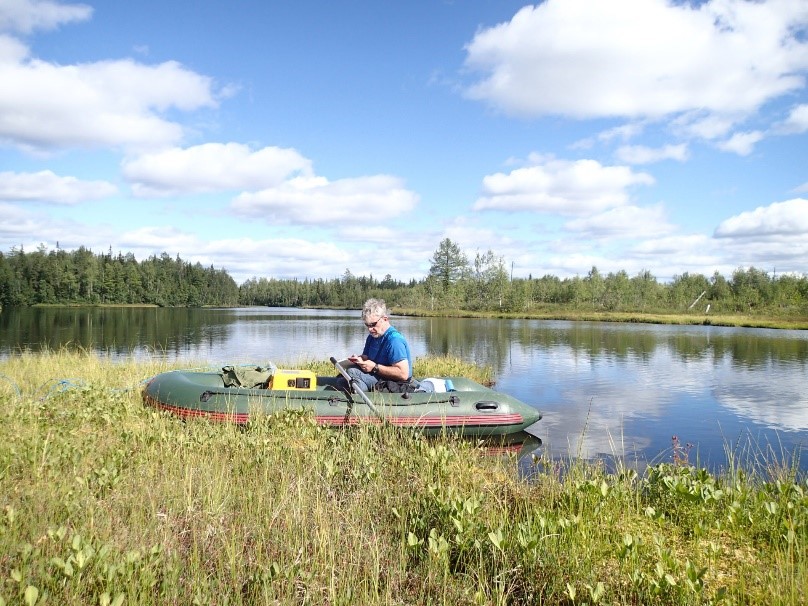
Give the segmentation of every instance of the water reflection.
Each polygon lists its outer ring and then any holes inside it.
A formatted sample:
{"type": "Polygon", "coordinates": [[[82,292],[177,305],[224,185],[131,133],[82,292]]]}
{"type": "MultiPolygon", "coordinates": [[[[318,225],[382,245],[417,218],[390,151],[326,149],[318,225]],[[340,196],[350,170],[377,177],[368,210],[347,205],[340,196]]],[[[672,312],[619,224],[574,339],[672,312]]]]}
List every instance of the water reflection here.
{"type": "MultiPolygon", "coordinates": [[[[558,457],[622,457],[639,465],[667,456],[673,435],[694,445],[692,457],[719,466],[726,462],[726,448],[745,439],[791,452],[804,447],[808,436],[808,369],[808,332],[694,326],[690,327],[524,320],[394,317],[393,324],[408,336],[414,355],[450,355],[495,368],[497,388],[541,409],[545,417],[533,429],[543,441],[542,450],[558,457]]],[[[237,309],[43,308],[0,312],[0,358],[27,349],[57,349],[66,344],[115,356],[150,356],[214,363],[321,360],[361,350],[366,333],[356,310],[332,311],[258,308],[237,309]]],[[[808,468],[808,457],[803,457],[801,468],[808,468]]]]}

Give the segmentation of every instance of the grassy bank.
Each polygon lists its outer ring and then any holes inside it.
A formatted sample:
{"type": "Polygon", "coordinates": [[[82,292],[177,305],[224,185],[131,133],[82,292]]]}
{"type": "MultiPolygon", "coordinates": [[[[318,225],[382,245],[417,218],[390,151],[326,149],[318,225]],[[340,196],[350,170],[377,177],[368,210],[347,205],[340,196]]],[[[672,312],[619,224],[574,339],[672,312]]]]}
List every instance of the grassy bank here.
{"type": "MultiPolygon", "coordinates": [[[[596,604],[802,604],[808,576],[808,483],[773,463],[764,476],[744,470],[742,461],[719,478],[676,460],[650,468],[641,478],[628,468],[614,475],[593,464],[536,460],[533,480],[519,479],[514,458],[492,456],[469,442],[423,439],[415,435],[371,426],[343,432],[318,427],[303,413],[258,420],[243,428],[179,420],[142,406],[137,388],[145,378],[169,368],[158,362],[113,363],[87,354],[19,355],[0,363],[0,604],[596,604]]],[[[457,360],[418,360],[415,372],[433,374],[457,373],[457,360]]],[[[316,369],[329,368],[325,362],[312,362],[316,369]]]]}
{"type": "MultiPolygon", "coordinates": [[[[536,307],[532,311],[516,312],[476,311],[456,309],[428,310],[430,309],[396,307],[394,311],[396,315],[419,317],[450,317],[527,319],[658,324],[677,325],[696,325],[801,330],[808,330],[808,317],[797,314],[739,314],[713,313],[707,314],[698,312],[686,313],[647,312],[633,311],[629,312],[587,311],[576,309],[569,309],[558,306],[536,307]]],[[[32,307],[86,307],[109,308],[153,308],[158,306],[150,304],[37,304],[32,307]]],[[[327,306],[320,309],[334,309],[327,306]]]]}
{"type": "Polygon", "coordinates": [[[808,330],[808,317],[787,315],[786,316],[766,315],[683,313],[679,314],[655,312],[619,312],[568,310],[556,308],[540,309],[528,312],[480,312],[465,310],[443,310],[435,311],[407,308],[396,308],[394,312],[398,315],[421,317],[449,317],[556,320],[602,322],[612,322],[681,325],[697,325],[758,328],[808,330]]]}

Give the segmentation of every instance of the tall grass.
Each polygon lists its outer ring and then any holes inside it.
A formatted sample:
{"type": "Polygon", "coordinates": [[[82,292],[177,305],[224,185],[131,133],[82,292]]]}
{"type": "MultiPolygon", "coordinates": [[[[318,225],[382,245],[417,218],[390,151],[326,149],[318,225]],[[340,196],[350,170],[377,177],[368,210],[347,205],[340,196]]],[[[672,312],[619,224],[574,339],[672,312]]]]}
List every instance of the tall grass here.
{"type": "MultiPolygon", "coordinates": [[[[340,431],[318,427],[305,412],[258,419],[243,427],[177,419],[143,406],[137,389],[143,380],[171,366],[161,362],[113,362],[86,354],[56,353],[15,356],[0,364],[0,604],[599,604],[803,604],[802,589],[808,585],[808,484],[791,469],[749,472],[739,461],[726,475],[715,476],[679,460],[649,467],[641,477],[629,469],[611,474],[598,464],[537,458],[530,482],[520,477],[514,457],[489,457],[474,443],[448,439],[427,440],[416,434],[368,425],[340,431]]],[[[435,376],[455,361],[437,359],[420,361],[435,376]]]]}

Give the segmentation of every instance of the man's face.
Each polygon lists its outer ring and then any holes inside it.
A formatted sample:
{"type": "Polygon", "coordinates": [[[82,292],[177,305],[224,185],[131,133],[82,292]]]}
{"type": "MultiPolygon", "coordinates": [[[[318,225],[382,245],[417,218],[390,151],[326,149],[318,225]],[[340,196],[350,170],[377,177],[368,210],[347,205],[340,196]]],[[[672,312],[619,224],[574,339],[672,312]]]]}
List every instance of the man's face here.
{"type": "Polygon", "coordinates": [[[364,323],[369,332],[372,337],[377,338],[381,336],[386,331],[389,326],[389,320],[387,316],[370,316],[364,320],[364,323]]]}

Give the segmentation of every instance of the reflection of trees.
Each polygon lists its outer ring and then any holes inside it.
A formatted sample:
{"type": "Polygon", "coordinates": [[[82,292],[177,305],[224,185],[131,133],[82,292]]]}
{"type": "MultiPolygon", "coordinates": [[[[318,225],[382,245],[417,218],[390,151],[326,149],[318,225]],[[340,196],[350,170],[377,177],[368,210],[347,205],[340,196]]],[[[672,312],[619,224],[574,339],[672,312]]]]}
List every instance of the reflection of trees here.
{"type": "Polygon", "coordinates": [[[743,333],[739,335],[720,336],[711,340],[715,359],[719,359],[728,355],[735,366],[751,369],[767,365],[773,362],[800,362],[804,364],[808,358],[808,341],[802,339],[774,338],[756,333],[743,333]]]}
{"type": "MultiPolygon", "coordinates": [[[[491,366],[499,372],[510,357],[510,347],[518,346],[527,351],[557,351],[563,347],[582,357],[649,360],[660,348],[684,362],[710,361],[716,363],[728,360],[737,367],[753,369],[784,362],[804,364],[808,361],[808,339],[790,337],[781,332],[752,329],[723,329],[712,327],[642,327],[618,324],[552,321],[456,318],[407,318],[404,333],[413,341],[422,330],[426,353],[433,355],[450,355],[491,366]]],[[[323,343],[337,351],[360,349],[364,338],[355,312],[255,309],[247,311],[180,308],[54,308],[5,309],[0,316],[0,353],[9,353],[21,347],[32,349],[70,347],[124,353],[143,347],[179,353],[199,349],[212,350],[232,336],[234,330],[266,343],[267,352],[284,345],[274,343],[272,326],[281,321],[302,323],[298,330],[306,341],[323,343]]]]}
{"type": "Polygon", "coordinates": [[[216,332],[216,327],[235,322],[239,319],[229,311],[205,310],[182,308],[169,309],[161,308],[22,308],[10,313],[0,314],[0,352],[11,352],[19,348],[27,348],[32,350],[68,348],[107,351],[119,354],[126,353],[140,347],[148,347],[169,351],[179,351],[202,344],[216,332]]]}
{"type": "Polygon", "coordinates": [[[498,370],[507,359],[512,339],[511,321],[459,318],[426,318],[424,322],[424,337],[428,354],[433,355],[449,355],[491,366],[498,370]]]}
{"type": "Polygon", "coordinates": [[[711,360],[715,362],[729,358],[733,364],[748,368],[762,367],[773,362],[808,361],[808,340],[782,337],[780,333],[766,333],[752,329],[733,329],[717,332],[713,328],[673,327],[638,329],[634,327],[599,323],[516,320],[442,318],[430,318],[423,321],[428,353],[436,355],[456,355],[494,366],[507,358],[508,349],[513,343],[528,349],[550,350],[563,345],[578,354],[593,358],[604,357],[619,359],[633,358],[648,359],[660,348],[668,350],[684,362],[711,360]]]}

